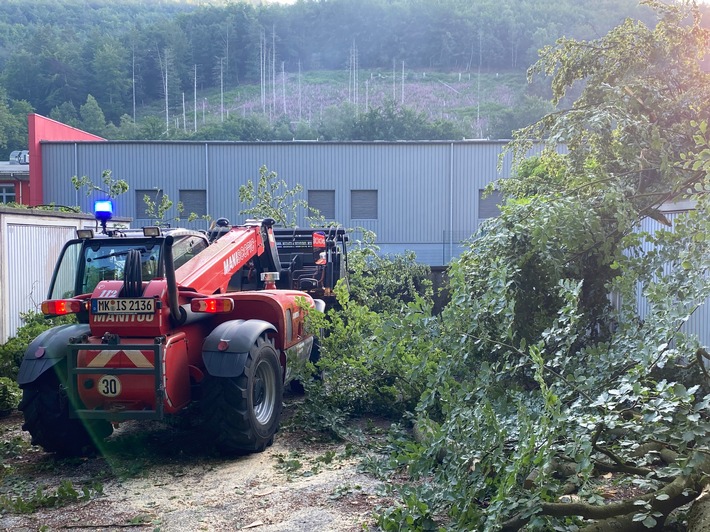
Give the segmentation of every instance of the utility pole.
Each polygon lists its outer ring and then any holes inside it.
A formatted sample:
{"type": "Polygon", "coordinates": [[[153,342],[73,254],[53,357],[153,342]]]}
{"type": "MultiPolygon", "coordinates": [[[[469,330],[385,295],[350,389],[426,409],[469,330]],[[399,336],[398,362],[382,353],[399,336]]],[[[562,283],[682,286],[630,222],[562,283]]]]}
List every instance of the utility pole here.
{"type": "Polygon", "coordinates": [[[159,48],[157,51],[158,55],[159,63],[161,67],[161,74],[163,74],[165,102],[165,111],[166,129],[165,133],[167,138],[169,135],[169,112],[168,81],[168,50],[166,47],[164,55],[164,60],[165,61],[161,60],[159,48]]]}
{"type": "Polygon", "coordinates": [[[262,113],[266,115],[266,109],[265,105],[266,99],[266,91],[265,87],[266,73],[266,48],[265,33],[262,31],[260,34],[260,79],[261,91],[262,113]]]}
{"type": "Polygon", "coordinates": [[[480,124],[480,105],[481,97],[480,88],[481,74],[482,52],[482,32],[479,28],[479,57],[477,79],[477,116],[478,138],[482,138],[482,130],[480,124]]]}
{"type": "Polygon", "coordinates": [[[272,62],[271,66],[272,76],[272,103],[271,107],[272,111],[272,114],[275,114],[276,99],[276,95],[275,64],[276,59],[275,40],[275,25],[272,25],[272,62]]]}
{"type": "Polygon", "coordinates": [[[353,41],[354,69],[353,85],[354,95],[354,101],[355,105],[356,115],[357,117],[359,105],[359,52],[353,41]]]}
{"type": "Polygon", "coordinates": [[[198,131],[197,130],[197,99],[196,94],[197,84],[197,80],[196,63],[194,66],[194,101],[193,105],[194,117],[194,132],[198,131]]]}

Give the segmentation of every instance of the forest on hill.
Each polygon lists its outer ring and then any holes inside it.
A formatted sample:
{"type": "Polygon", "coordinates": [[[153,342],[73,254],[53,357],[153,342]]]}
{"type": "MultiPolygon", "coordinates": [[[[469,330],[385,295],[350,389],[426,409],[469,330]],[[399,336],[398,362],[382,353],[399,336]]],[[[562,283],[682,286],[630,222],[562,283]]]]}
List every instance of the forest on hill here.
{"type": "Polygon", "coordinates": [[[504,137],[550,110],[548,87],[525,85],[525,71],[537,58],[539,49],[564,36],[585,40],[599,37],[627,17],[654,23],[652,12],[634,0],[602,0],[592,3],[579,0],[300,0],[293,4],[263,4],[259,2],[227,2],[68,0],[5,0],[0,6],[0,155],[25,145],[27,112],[34,111],[109,138],[140,139],[199,139],[258,140],[299,138],[383,140],[489,137],[504,137]]]}

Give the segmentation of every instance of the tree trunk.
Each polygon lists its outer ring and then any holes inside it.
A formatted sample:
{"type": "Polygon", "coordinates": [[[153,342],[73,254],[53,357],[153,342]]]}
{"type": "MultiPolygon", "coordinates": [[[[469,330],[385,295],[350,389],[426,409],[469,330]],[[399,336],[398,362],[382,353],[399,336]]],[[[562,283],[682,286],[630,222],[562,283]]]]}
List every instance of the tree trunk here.
{"type": "Polygon", "coordinates": [[[688,532],[710,532],[710,487],[706,486],[698,499],[694,502],[689,514],[688,527],[688,532]]]}

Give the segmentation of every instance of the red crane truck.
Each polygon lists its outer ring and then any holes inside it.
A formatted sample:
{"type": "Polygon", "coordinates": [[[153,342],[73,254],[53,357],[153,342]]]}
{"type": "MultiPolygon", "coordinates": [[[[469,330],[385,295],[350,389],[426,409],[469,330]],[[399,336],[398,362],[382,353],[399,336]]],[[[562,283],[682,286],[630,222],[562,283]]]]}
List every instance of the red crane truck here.
{"type": "Polygon", "coordinates": [[[313,308],[323,311],[326,303],[298,289],[275,287],[281,273],[289,273],[288,265],[280,262],[271,220],[254,221],[232,227],[223,222],[217,239],[201,231],[152,227],[135,230],[105,230],[109,214],[98,215],[104,230],[98,235],[91,229],[83,230],[64,246],[53,275],[48,299],[42,303],[42,311],[49,316],[76,314],[77,323],[55,327],[40,334],[27,348],[17,379],[24,393],[20,406],[25,418],[23,428],[31,434],[33,443],[52,453],[75,454],[85,452],[111,433],[115,424],[128,420],[160,420],[182,412],[195,401],[200,414],[202,432],[223,452],[260,452],[270,445],[279,425],[287,357],[309,358],[315,338],[305,330],[305,316],[313,308]]]}

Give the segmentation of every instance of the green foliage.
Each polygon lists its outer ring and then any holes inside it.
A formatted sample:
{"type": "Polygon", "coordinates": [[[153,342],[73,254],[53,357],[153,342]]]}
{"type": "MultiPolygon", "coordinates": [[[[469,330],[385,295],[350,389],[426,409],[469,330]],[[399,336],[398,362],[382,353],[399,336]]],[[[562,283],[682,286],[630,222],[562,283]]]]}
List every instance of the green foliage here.
{"type": "Polygon", "coordinates": [[[416,255],[410,251],[398,255],[384,256],[377,254],[375,247],[366,243],[369,236],[365,235],[365,245],[355,249],[349,255],[348,261],[351,280],[349,281],[350,297],[359,304],[366,306],[374,312],[384,314],[400,312],[420,297],[428,304],[432,302],[433,292],[430,267],[416,262],[416,255]],[[374,293],[377,297],[373,298],[374,293]]]}
{"type": "Polygon", "coordinates": [[[58,325],[66,323],[70,323],[74,320],[72,316],[68,316],[52,318],[45,318],[43,314],[36,312],[28,312],[21,315],[23,322],[22,326],[18,328],[16,335],[12,337],[4,344],[0,345],[0,377],[7,377],[13,380],[17,377],[17,373],[22,359],[27,348],[33,339],[45,330],[58,325]]]}
{"type": "Polygon", "coordinates": [[[166,220],[166,216],[169,210],[174,206],[175,206],[177,214],[174,219],[179,221],[184,209],[182,203],[179,202],[175,205],[174,201],[166,194],[162,190],[157,190],[155,198],[153,198],[147,194],[144,195],[143,200],[145,204],[145,216],[153,221],[153,223],[158,224],[169,223],[169,220],[166,220]]]}
{"type": "Polygon", "coordinates": [[[40,486],[31,494],[27,496],[20,496],[14,497],[6,495],[0,495],[0,509],[5,512],[20,513],[32,513],[42,508],[55,508],[65,506],[74,503],[87,501],[103,493],[103,486],[99,483],[94,483],[82,487],[79,492],[69,480],[62,480],[58,486],[53,490],[45,491],[48,489],[44,486],[40,486]]]}
{"type": "Polygon", "coordinates": [[[437,526],[436,522],[432,519],[431,510],[428,505],[424,500],[427,497],[421,497],[414,493],[403,495],[401,503],[393,507],[384,509],[378,516],[377,524],[383,530],[387,532],[415,531],[439,531],[443,532],[446,528],[437,526]]]}
{"type": "Polygon", "coordinates": [[[22,394],[19,387],[15,381],[7,377],[0,377],[0,417],[8,415],[18,407],[22,394]]]}
{"type": "Polygon", "coordinates": [[[331,433],[342,434],[340,427],[344,418],[370,413],[398,417],[414,407],[425,388],[439,351],[430,341],[438,327],[438,320],[432,316],[431,283],[421,277],[423,269],[414,262],[412,256],[379,259],[368,261],[367,279],[359,280],[362,274],[356,265],[350,279],[358,285],[355,291],[362,299],[350,294],[345,283],[339,283],[336,289],[338,308],[327,311],[327,320],[313,322],[314,329],[323,331],[320,340],[320,358],[317,367],[323,378],[306,382],[307,399],[303,414],[310,418],[309,425],[328,429],[331,433]],[[365,297],[369,286],[382,290],[382,297],[365,297]],[[427,364],[422,361],[425,354],[431,358],[427,364]],[[377,311],[372,310],[371,305],[378,307],[377,311]]]}
{"type": "MultiPolygon", "coordinates": [[[[691,120],[687,101],[702,115],[706,114],[708,78],[698,70],[697,57],[708,33],[684,22],[689,13],[678,7],[645,1],[656,9],[662,20],[654,30],[629,21],[595,43],[566,39],[545,52],[537,68],[554,74],[553,88],[559,100],[578,79],[586,82],[580,97],[568,111],[550,115],[518,138],[548,138],[552,147],[564,140],[570,152],[563,157],[552,150],[520,165],[516,177],[495,184],[506,198],[499,217],[485,225],[450,269],[451,302],[444,310],[430,343],[441,351],[416,409],[417,443],[402,441],[389,457],[412,476],[418,489],[402,486],[400,506],[380,513],[381,527],[393,530],[402,519],[442,515],[456,529],[494,530],[524,526],[536,530],[576,530],[581,509],[604,503],[597,491],[596,471],[615,471],[647,493],[662,489],[670,478],[691,479],[704,474],[710,443],[710,378],[703,365],[706,350],[681,328],[710,297],[709,262],[708,141],[705,123],[691,120]],[[696,209],[673,220],[673,230],[638,231],[639,221],[647,215],[664,224],[668,221],[657,209],[663,201],[683,198],[692,191],[696,209]],[[678,452],[676,461],[658,463],[641,449],[649,441],[678,452]],[[571,483],[580,499],[581,507],[549,510],[571,483]],[[572,464],[573,474],[560,475],[560,460],[572,464]],[[644,313],[639,316],[638,296],[642,296],[644,313]]],[[[631,518],[652,525],[666,519],[649,504],[636,506],[631,518]]],[[[422,315],[419,337],[428,331],[422,315]]],[[[388,339],[400,343],[399,334],[388,339]]]]}
{"type": "MultiPolygon", "coordinates": [[[[489,116],[474,124],[451,106],[447,93],[469,92],[463,100],[478,111],[482,92],[508,107],[519,97],[508,89],[505,76],[518,75],[536,58],[537,50],[563,34],[584,39],[606,30],[627,16],[643,17],[646,12],[630,0],[608,0],[602,9],[573,0],[526,3],[510,0],[469,3],[453,0],[432,3],[337,0],[329,2],[298,2],[287,5],[253,2],[116,2],[80,0],[34,0],[31,4],[18,0],[0,2],[1,81],[11,102],[26,101],[33,110],[106,137],[126,139],[186,138],[195,103],[202,127],[194,137],[239,140],[376,138],[380,140],[402,138],[451,139],[479,132],[489,116]],[[284,66],[283,84],[265,73],[259,53],[273,51],[259,49],[263,28],[275,28],[273,57],[284,66]],[[343,70],[354,47],[357,51],[359,74],[344,94],[348,77],[343,70]],[[327,116],[330,105],[349,111],[356,104],[366,116],[358,126],[358,137],[350,137],[358,112],[327,116]],[[412,107],[388,116],[384,102],[390,98],[412,107]],[[322,69],[330,70],[327,90],[322,87],[322,69]],[[415,78],[425,73],[432,83],[422,84],[415,78]],[[419,123],[416,114],[427,112],[427,123],[419,123]],[[137,127],[124,129],[127,114],[137,127]],[[486,79],[494,80],[496,90],[490,91],[486,79]],[[297,122],[314,126],[295,128],[289,125],[297,122]],[[399,73],[400,61],[406,65],[406,72],[399,73]],[[461,84],[445,88],[453,79],[461,84]],[[315,123],[324,125],[317,133],[315,123]]],[[[26,114],[12,113],[22,128],[26,114]]],[[[7,124],[13,130],[15,126],[0,119],[0,130],[7,124]]]]}
{"type": "Polygon", "coordinates": [[[26,100],[13,100],[8,98],[5,90],[0,87],[0,153],[5,161],[12,150],[27,148],[27,114],[33,111],[31,106],[26,100]]]}
{"type": "Polygon", "coordinates": [[[358,140],[446,140],[459,139],[465,136],[464,130],[456,127],[453,123],[442,120],[432,122],[424,112],[417,112],[410,108],[396,105],[397,104],[389,100],[385,105],[372,109],[355,119],[351,133],[341,137],[335,138],[358,140]]]}
{"type": "Polygon", "coordinates": [[[303,187],[299,185],[289,189],[285,181],[277,179],[277,173],[269,170],[264,164],[259,170],[259,179],[256,185],[250,180],[239,188],[239,203],[251,204],[253,206],[240,210],[239,214],[261,219],[266,218],[271,218],[275,220],[277,225],[285,227],[295,226],[299,209],[308,210],[307,200],[297,197],[303,192],[303,187]]]}
{"type": "Polygon", "coordinates": [[[86,103],[80,106],[79,111],[79,115],[81,119],[80,124],[81,128],[96,135],[103,135],[106,127],[106,122],[104,113],[97,101],[91,94],[87,95],[86,103]]]}
{"type": "MultiPolygon", "coordinates": [[[[256,141],[279,140],[276,131],[265,117],[256,115],[246,117],[232,116],[222,122],[212,123],[202,128],[196,133],[189,135],[190,140],[220,140],[229,139],[245,141],[256,141]]],[[[292,133],[289,131],[284,140],[292,140],[292,133]]]]}
{"type": "Polygon", "coordinates": [[[491,109],[486,115],[491,117],[490,123],[487,133],[488,137],[499,139],[509,139],[513,138],[513,131],[533,124],[548,114],[554,111],[554,106],[548,101],[540,97],[526,96],[510,108],[499,104],[496,110],[491,109]]]}
{"type": "Polygon", "coordinates": [[[80,177],[76,176],[71,176],[71,182],[76,190],[85,189],[86,196],[90,196],[92,193],[97,192],[111,198],[115,198],[122,194],[126,193],[129,189],[128,183],[122,179],[114,179],[111,170],[106,169],[102,173],[101,180],[104,187],[95,184],[91,178],[87,176],[80,177]]]}
{"type": "Polygon", "coordinates": [[[74,127],[79,127],[79,114],[75,105],[71,102],[65,102],[53,108],[48,116],[52,119],[74,127]]]}

